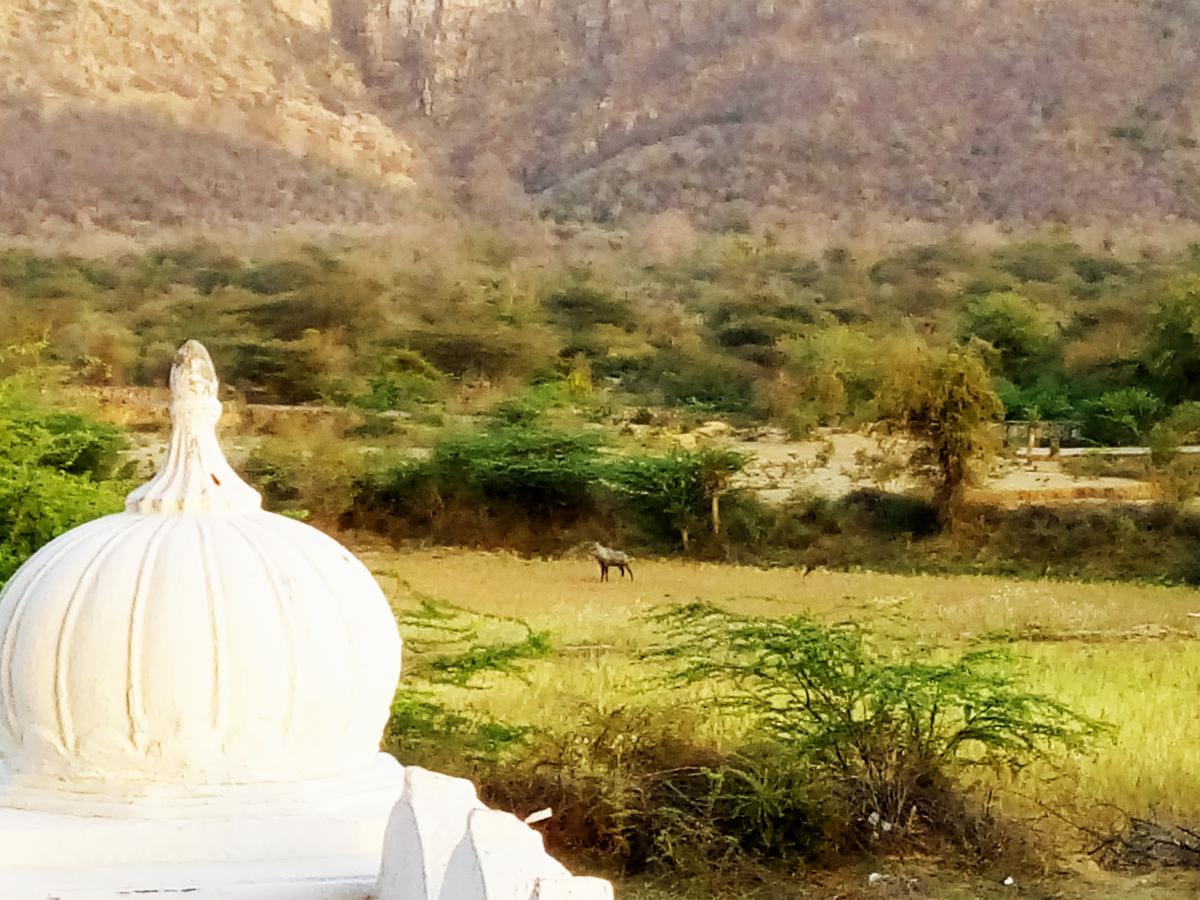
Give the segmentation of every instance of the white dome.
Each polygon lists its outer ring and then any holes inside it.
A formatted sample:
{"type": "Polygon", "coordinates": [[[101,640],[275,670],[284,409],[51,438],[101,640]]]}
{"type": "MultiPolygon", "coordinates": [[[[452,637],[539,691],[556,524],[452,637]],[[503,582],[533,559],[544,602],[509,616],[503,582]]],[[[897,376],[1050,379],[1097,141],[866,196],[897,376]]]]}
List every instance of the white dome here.
{"type": "Polygon", "coordinates": [[[346,549],[314,528],[261,510],[259,495],[230,469],[216,441],[215,425],[220,412],[211,360],[202,346],[191,341],[180,350],[171,375],[173,432],[166,465],[153,480],[129,496],[126,512],[102,518],[62,535],[39,551],[14,575],[0,596],[0,794],[20,790],[127,795],[141,786],[180,796],[203,795],[220,786],[253,786],[345,777],[372,765],[399,676],[400,638],[387,601],[367,569],[346,549]]]}

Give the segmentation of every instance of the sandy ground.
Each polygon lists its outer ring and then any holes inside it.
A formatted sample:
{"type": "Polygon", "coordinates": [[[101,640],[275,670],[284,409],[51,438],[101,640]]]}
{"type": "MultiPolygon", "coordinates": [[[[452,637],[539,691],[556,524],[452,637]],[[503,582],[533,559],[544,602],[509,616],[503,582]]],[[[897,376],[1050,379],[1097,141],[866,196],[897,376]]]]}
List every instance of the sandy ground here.
{"type": "MultiPolygon", "coordinates": [[[[899,492],[916,486],[914,480],[903,472],[905,460],[914,448],[910,443],[861,434],[826,431],[810,442],[767,441],[729,442],[753,456],[742,483],[768,502],[783,502],[797,492],[837,498],[864,487],[899,492]]],[[[1065,502],[1083,500],[1146,501],[1154,498],[1151,484],[1130,478],[1077,476],[1064,472],[1058,460],[1046,459],[1024,460],[1001,458],[994,463],[987,479],[972,492],[977,501],[1006,505],[1036,502],[1065,502]]]]}
{"type": "MultiPolygon", "coordinates": [[[[901,439],[821,428],[810,441],[788,442],[778,430],[759,429],[755,440],[745,440],[722,422],[711,422],[683,435],[656,435],[689,447],[718,442],[747,452],[754,458],[740,481],[766,502],[781,503],[796,494],[814,494],[836,499],[864,487],[900,492],[917,486],[903,470],[914,445],[901,439]]],[[[1147,482],[1128,478],[1075,476],[1063,471],[1060,460],[1037,456],[1029,461],[1008,456],[997,459],[987,479],[974,490],[974,500],[999,505],[1084,501],[1144,501],[1154,499],[1153,487],[1147,482]]],[[[124,425],[157,423],[157,431],[135,434],[129,458],[134,461],[139,478],[152,472],[165,451],[166,391],[134,388],[79,388],[74,397],[109,421],[124,425]]],[[[344,419],[350,412],[333,408],[226,404],[222,440],[236,466],[256,442],[250,435],[266,421],[291,420],[301,422],[318,418],[344,419]]]]}

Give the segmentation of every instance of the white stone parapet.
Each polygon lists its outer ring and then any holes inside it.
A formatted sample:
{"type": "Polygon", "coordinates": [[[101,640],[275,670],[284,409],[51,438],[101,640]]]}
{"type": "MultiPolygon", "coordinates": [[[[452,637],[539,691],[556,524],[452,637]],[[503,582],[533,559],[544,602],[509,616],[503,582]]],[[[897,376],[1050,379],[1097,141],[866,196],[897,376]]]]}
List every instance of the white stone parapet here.
{"type": "Polygon", "coordinates": [[[410,766],[405,771],[404,789],[389,822],[375,900],[613,900],[612,885],[600,879],[575,877],[546,853],[541,835],[511,814],[488,809],[479,801],[472,783],[410,766]]]}

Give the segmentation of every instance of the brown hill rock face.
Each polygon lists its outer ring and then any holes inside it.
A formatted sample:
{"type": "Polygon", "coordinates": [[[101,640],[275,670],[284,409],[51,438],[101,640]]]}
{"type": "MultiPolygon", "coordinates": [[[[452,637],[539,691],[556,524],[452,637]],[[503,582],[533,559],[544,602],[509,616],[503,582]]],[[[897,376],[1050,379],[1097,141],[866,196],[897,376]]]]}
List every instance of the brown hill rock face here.
{"type": "Polygon", "coordinates": [[[345,0],[3,0],[0,4],[0,226],[20,229],[50,220],[123,228],[132,223],[385,222],[403,213],[414,181],[423,186],[440,170],[470,182],[512,178],[556,213],[606,221],[674,209],[712,227],[741,227],[752,219],[829,222],[1043,223],[1196,220],[1200,213],[1200,6],[1192,0],[345,0]]]}
{"type": "Polygon", "coordinates": [[[1200,216],[1200,122],[1200,6],[1190,0],[489,0],[361,0],[341,20],[379,96],[402,112],[421,109],[431,117],[450,164],[465,175],[483,154],[499,156],[527,186],[563,212],[606,218],[678,207],[713,224],[731,224],[764,207],[787,217],[916,219],[942,222],[1157,219],[1200,216]]]}
{"type": "Polygon", "coordinates": [[[413,155],[408,145],[375,115],[356,68],[332,38],[332,10],[324,0],[7,0],[0,7],[0,222],[19,229],[51,218],[123,229],[132,222],[217,224],[241,221],[271,223],[380,220],[392,215],[409,189],[413,155]]]}

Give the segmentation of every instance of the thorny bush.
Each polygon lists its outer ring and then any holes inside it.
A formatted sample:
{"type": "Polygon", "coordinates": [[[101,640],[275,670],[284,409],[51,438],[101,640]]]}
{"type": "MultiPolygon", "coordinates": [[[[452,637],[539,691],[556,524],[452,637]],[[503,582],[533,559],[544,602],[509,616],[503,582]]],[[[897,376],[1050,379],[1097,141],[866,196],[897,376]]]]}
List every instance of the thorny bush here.
{"type": "Polygon", "coordinates": [[[946,821],[946,813],[960,814],[963,806],[946,801],[968,767],[1020,768],[1035,759],[1082,749],[1106,732],[1106,725],[1079,715],[1048,696],[1028,691],[1021,685],[1015,659],[1003,649],[979,648],[956,655],[926,647],[888,648],[855,622],[827,625],[802,616],[771,619],[739,615],[700,603],[666,610],[653,616],[664,637],[651,656],[672,664],[672,682],[692,690],[710,687],[720,710],[748,718],[758,731],[805,762],[818,782],[841,809],[846,821],[864,842],[883,833],[891,837],[958,830],[958,823],[946,821]]]}

